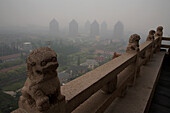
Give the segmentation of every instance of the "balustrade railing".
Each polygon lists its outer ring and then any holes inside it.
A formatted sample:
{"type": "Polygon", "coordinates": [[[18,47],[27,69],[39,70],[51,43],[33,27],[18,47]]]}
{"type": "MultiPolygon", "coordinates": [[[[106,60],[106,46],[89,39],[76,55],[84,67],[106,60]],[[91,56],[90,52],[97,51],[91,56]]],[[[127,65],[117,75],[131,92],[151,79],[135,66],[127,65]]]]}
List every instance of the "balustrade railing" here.
{"type": "MultiPolygon", "coordinates": [[[[90,98],[100,91],[104,95],[110,95],[110,97],[102,100],[103,102],[109,99],[111,103],[115,98],[125,96],[128,86],[134,86],[136,79],[139,75],[141,65],[144,65],[152,58],[153,54],[159,51],[161,47],[170,48],[170,46],[165,45],[161,45],[161,40],[166,40],[170,41],[170,39],[162,36],[162,31],[163,29],[160,25],[155,33],[154,29],[150,31],[146,41],[140,45],[139,44],[140,36],[136,34],[131,35],[127,48],[125,53],[120,56],[89,72],[77,78],[63,86],[59,86],[59,82],[56,70],[58,66],[56,53],[50,49],[46,47],[38,49],[33,51],[27,59],[27,66],[28,77],[24,86],[22,90],[22,95],[19,101],[19,108],[12,113],[32,113],[30,112],[39,113],[69,113],[73,111],[83,103],[90,98]]],[[[103,112],[107,107],[110,103],[106,103],[96,108],[95,112],[103,112]]],[[[95,104],[90,106],[96,106],[95,104]]]]}

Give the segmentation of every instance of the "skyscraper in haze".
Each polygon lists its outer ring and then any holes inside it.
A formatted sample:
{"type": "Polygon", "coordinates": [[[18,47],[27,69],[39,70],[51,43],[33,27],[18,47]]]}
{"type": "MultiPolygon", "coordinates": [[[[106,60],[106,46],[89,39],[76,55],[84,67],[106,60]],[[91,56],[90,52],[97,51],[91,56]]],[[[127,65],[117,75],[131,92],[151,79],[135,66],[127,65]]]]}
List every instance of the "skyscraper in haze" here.
{"type": "Polygon", "coordinates": [[[89,21],[86,21],[85,25],[84,26],[84,32],[88,34],[90,34],[90,29],[91,25],[89,21]]]}
{"type": "Polygon", "coordinates": [[[115,24],[114,29],[114,34],[113,32],[114,39],[123,39],[124,37],[124,26],[122,22],[119,21],[115,24]]]}
{"type": "Polygon", "coordinates": [[[101,30],[100,35],[101,37],[105,37],[107,34],[107,24],[104,20],[101,25],[101,30]]]}
{"type": "Polygon", "coordinates": [[[51,21],[49,24],[49,30],[51,35],[58,35],[59,33],[59,24],[56,20],[55,18],[52,20],[51,21]]]}
{"type": "Polygon", "coordinates": [[[99,36],[99,25],[97,21],[95,20],[91,25],[90,34],[91,39],[92,38],[97,38],[95,37],[99,36]]]}
{"type": "Polygon", "coordinates": [[[77,36],[78,34],[78,25],[77,21],[73,19],[69,24],[69,35],[72,36],[77,36]]]}

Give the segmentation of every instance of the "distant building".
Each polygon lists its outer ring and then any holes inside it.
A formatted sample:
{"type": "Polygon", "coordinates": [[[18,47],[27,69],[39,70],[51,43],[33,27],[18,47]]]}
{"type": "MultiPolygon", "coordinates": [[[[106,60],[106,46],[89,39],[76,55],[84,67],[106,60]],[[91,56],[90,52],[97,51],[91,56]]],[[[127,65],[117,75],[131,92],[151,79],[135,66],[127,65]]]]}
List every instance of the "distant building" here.
{"type": "Polygon", "coordinates": [[[85,26],[84,24],[84,29],[85,33],[90,34],[90,29],[91,25],[89,21],[86,21],[85,26]]]}
{"type": "Polygon", "coordinates": [[[72,36],[77,36],[78,34],[78,25],[77,21],[73,19],[69,24],[69,35],[72,36]]]}
{"type": "Polygon", "coordinates": [[[29,53],[30,52],[32,51],[32,46],[31,42],[24,42],[23,45],[23,49],[24,51],[29,53]]]}
{"type": "Polygon", "coordinates": [[[90,33],[90,37],[93,38],[95,38],[99,36],[99,25],[97,21],[95,20],[91,25],[90,33]]]}
{"type": "Polygon", "coordinates": [[[99,56],[94,59],[99,63],[104,61],[105,59],[105,57],[101,56],[99,56]]]}
{"type": "Polygon", "coordinates": [[[63,85],[70,81],[71,80],[72,80],[77,77],[87,72],[88,72],[88,67],[86,66],[72,66],[72,67],[64,71],[59,73],[58,75],[61,85],[63,85]]]}
{"type": "Polygon", "coordinates": [[[60,72],[59,74],[58,72],[58,77],[60,81],[61,85],[63,85],[67,83],[70,78],[70,77],[69,73],[64,72],[60,72]]]}
{"type": "Polygon", "coordinates": [[[124,37],[124,26],[122,22],[118,21],[115,25],[114,27],[114,31],[113,36],[114,34],[114,39],[123,39],[124,37]]]}
{"type": "Polygon", "coordinates": [[[101,34],[100,32],[101,35],[99,36],[104,37],[107,35],[107,23],[106,22],[102,22],[101,27],[101,34]]]}
{"type": "Polygon", "coordinates": [[[91,59],[87,59],[86,62],[85,62],[79,65],[82,66],[87,66],[89,67],[87,68],[94,69],[94,67],[99,65],[99,63],[95,60],[91,59]]]}
{"type": "Polygon", "coordinates": [[[49,30],[51,35],[56,36],[59,34],[59,24],[56,20],[55,17],[49,24],[49,30]]]}
{"type": "Polygon", "coordinates": [[[88,66],[73,66],[65,71],[68,73],[69,73],[70,77],[73,78],[77,76],[81,76],[79,75],[82,74],[88,71],[88,66]]]}

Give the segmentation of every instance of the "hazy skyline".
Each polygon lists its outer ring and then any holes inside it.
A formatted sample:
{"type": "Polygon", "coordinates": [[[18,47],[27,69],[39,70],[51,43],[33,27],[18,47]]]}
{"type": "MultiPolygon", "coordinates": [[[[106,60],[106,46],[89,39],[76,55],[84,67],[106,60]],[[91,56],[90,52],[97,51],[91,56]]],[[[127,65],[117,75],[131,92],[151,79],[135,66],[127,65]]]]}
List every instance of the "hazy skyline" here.
{"type": "Polygon", "coordinates": [[[76,20],[80,26],[84,26],[84,24],[88,19],[92,23],[95,19],[101,24],[104,20],[108,25],[108,29],[112,29],[117,21],[121,21],[124,25],[125,29],[129,31],[138,31],[145,30],[145,32],[153,28],[156,29],[157,25],[161,25],[165,28],[165,32],[169,32],[170,28],[170,22],[169,24],[170,17],[169,10],[170,0],[114,0],[0,0],[0,27],[11,26],[29,26],[33,25],[38,26],[44,26],[48,27],[50,21],[54,18],[59,22],[61,27],[68,27],[69,23],[72,19],[76,20]]]}

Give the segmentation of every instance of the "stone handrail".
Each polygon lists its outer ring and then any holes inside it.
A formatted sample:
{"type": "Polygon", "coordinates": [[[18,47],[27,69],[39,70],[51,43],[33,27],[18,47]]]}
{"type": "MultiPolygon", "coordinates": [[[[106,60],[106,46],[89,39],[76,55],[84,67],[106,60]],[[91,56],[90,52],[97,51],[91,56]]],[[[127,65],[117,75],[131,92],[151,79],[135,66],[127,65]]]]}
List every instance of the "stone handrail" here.
{"type": "MultiPolygon", "coordinates": [[[[119,73],[131,63],[136,61],[135,60],[136,54],[123,54],[118,58],[107,63],[101,66],[90,72],[89,72],[82,76],[72,81],[61,87],[61,90],[62,94],[66,96],[67,103],[68,103],[67,107],[67,111],[68,113],[75,109],[78,106],[92,95],[104,86],[108,84],[108,86],[105,86],[109,88],[110,85],[110,92],[115,90],[116,89],[117,79],[117,74],[119,73]],[[108,83],[111,82],[113,83],[108,83]]],[[[108,91],[109,93],[109,90],[108,91]]]]}
{"type": "MultiPolygon", "coordinates": [[[[170,48],[170,45],[162,44],[161,43],[161,47],[164,48],[170,48]]],[[[162,37],[162,40],[169,41],[170,41],[170,37],[162,37]]]]}
{"type": "Polygon", "coordinates": [[[162,37],[162,40],[170,41],[170,37],[162,37]]]}
{"type": "MultiPolygon", "coordinates": [[[[162,37],[162,30],[159,30],[159,26],[156,32],[153,30],[150,31],[146,41],[139,46],[140,36],[136,34],[132,35],[129,40],[129,43],[127,47],[126,53],[123,54],[115,59],[110,61],[99,67],[83,75],[61,87],[58,86],[59,81],[58,80],[57,73],[53,71],[58,67],[56,54],[51,49],[47,48],[41,48],[37,50],[34,50],[31,54],[27,59],[27,63],[30,63],[27,68],[28,75],[28,79],[25,84],[23,88],[22,95],[19,101],[19,108],[12,113],[28,113],[32,112],[37,113],[69,113],[76,109],[79,106],[93,95],[100,90],[106,95],[115,95],[110,99],[113,100],[117,97],[126,95],[125,94],[128,86],[133,86],[140,71],[140,67],[148,62],[151,58],[153,54],[160,50],[161,43],[162,37]],[[44,81],[39,80],[36,78],[36,74],[44,76],[49,73],[55,77],[56,77],[56,80],[48,78],[47,80],[45,77],[44,81]],[[31,78],[31,74],[33,74],[34,79],[31,78]],[[42,57],[39,60],[38,57],[42,57]],[[42,72],[40,67],[41,67],[42,65],[42,72]],[[38,81],[34,81],[35,78],[38,81]],[[47,84],[46,81],[50,81],[47,84]],[[155,38],[153,37],[155,33],[155,38]],[[40,66],[37,64],[42,64],[40,66]]],[[[104,107],[96,108],[96,113],[100,108],[100,112],[104,111],[109,104],[104,107]]]]}

